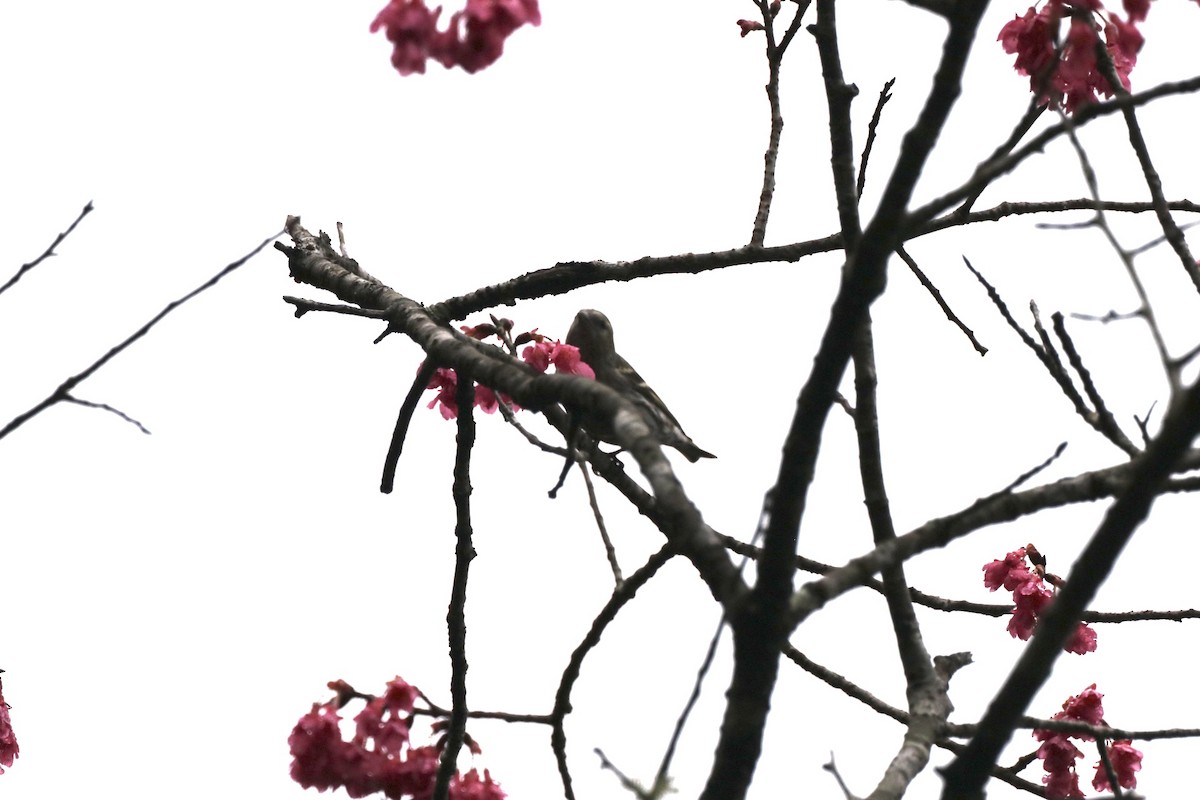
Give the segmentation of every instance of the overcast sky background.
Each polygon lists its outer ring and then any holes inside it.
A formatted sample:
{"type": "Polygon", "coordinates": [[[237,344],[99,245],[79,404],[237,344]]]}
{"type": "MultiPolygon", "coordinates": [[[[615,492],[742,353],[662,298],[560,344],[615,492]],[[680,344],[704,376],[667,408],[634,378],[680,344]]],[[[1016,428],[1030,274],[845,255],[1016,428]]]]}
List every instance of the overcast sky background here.
{"type": "MultiPolygon", "coordinates": [[[[0,298],[0,421],[27,409],[158,311],[300,215],[312,231],[345,223],[350,255],[402,294],[430,303],[566,259],[621,259],[731,248],[749,241],[768,125],[760,38],[739,39],[735,19],[753,14],[751,3],[543,2],[543,26],[517,32],[500,62],[474,77],[432,65],[429,75],[401,78],[390,68],[388,42],[366,30],[382,2],[74,2],[6,4],[0,12],[0,65],[8,114],[0,149],[0,210],[8,252],[0,279],[40,253],[90,199],[97,208],[51,259],[0,298]]],[[[372,692],[397,673],[449,706],[445,619],[454,548],[450,489],[454,426],[428,410],[415,417],[392,496],[376,490],[391,427],[422,354],[400,336],[372,346],[378,324],[339,315],[293,316],[281,295],[323,296],[288,279],[284,257],[270,249],[167,321],[76,391],[82,399],[111,403],[147,425],[150,437],[107,413],[62,405],[32,421],[0,445],[0,578],[4,608],[0,660],[22,757],[0,781],[3,798],[302,798],[288,776],[287,733],[335,677],[372,692]]],[[[1023,321],[1031,298],[1048,314],[1131,309],[1133,295],[1096,231],[1040,232],[1029,217],[915,240],[910,250],[991,352],[979,359],[900,264],[876,310],[886,470],[900,532],[996,491],[1070,441],[1045,481],[1120,461],[1082,424],[960,264],[964,254],[996,284],[1023,321]]],[[[836,287],[840,258],[833,256],[596,287],[503,310],[518,327],[563,337],[577,308],[605,309],[623,350],[716,462],[672,462],[715,529],[748,539],[836,287]]],[[[472,708],[545,714],[567,658],[608,596],[612,581],[577,474],[556,502],[545,499],[560,462],[533,450],[498,418],[481,418],[474,461],[476,551],[467,611],[472,708]]],[[[683,561],[669,565],[611,628],[584,668],[567,733],[579,797],[615,797],[622,791],[590,752],[599,746],[629,775],[650,780],[719,615],[704,587],[683,561]]],[[[899,744],[902,729],[785,665],[753,796],[839,797],[823,765],[832,752],[854,791],[867,792],[899,744]]],[[[1200,725],[1194,682],[1195,623],[1100,626],[1097,654],[1064,657],[1031,713],[1050,716],[1068,696],[1098,682],[1111,724],[1138,729],[1200,725]]],[[[854,107],[859,147],[880,86],[897,77],[868,176],[868,209],[927,90],[945,26],[901,2],[842,3],[844,69],[862,91],[854,107]]],[[[819,69],[809,36],[799,36],[784,66],[786,128],[768,244],[811,239],[835,230],[819,69]]],[[[1023,3],[992,3],[967,75],[967,89],[917,195],[921,201],[954,186],[1004,137],[1027,103],[1027,87],[993,37],[1023,3]]],[[[1063,575],[1105,509],[1095,503],[984,532],[909,564],[913,585],[941,596],[1003,603],[981,588],[981,565],[1033,541],[1063,575]]],[[[1164,498],[1095,603],[1102,610],[1194,607],[1195,515],[1189,498],[1164,498]]],[[[901,707],[904,690],[882,599],[857,591],[814,617],[792,640],[811,657],[901,707]]],[[[849,420],[834,410],[801,539],[804,554],[838,564],[870,548],[849,420]]],[[[977,660],[953,681],[954,721],[974,721],[1021,650],[999,620],[921,612],[931,653],[972,650],[977,660]]],[[[1128,431],[1165,386],[1142,326],[1074,324],[1078,343],[1128,431]]],[[[545,728],[472,722],[486,765],[514,799],[560,794],[545,728]]],[[[1151,14],[1134,88],[1189,76],[1200,9],[1181,0],[1161,0],[1151,14]]],[[[1141,112],[1169,198],[1195,197],[1194,97],[1141,112]]],[[[980,203],[1083,196],[1078,166],[1062,142],[987,193],[980,203]]],[[[673,770],[682,797],[695,796],[708,770],[728,673],[720,662],[673,770]]],[[[1169,257],[1153,253],[1141,262],[1179,353],[1197,343],[1196,296],[1169,257]]],[[[1150,797],[1176,797],[1193,783],[1194,743],[1150,743],[1138,788],[1150,797]]],[[[1114,123],[1085,131],[1109,198],[1146,198],[1114,123]]],[[[660,546],[661,536],[603,486],[600,500],[626,574],[660,546]]],[[[1149,218],[1121,222],[1130,246],[1156,235],[1149,218]]],[[[938,777],[924,774],[910,796],[936,797],[938,777]]],[[[1035,749],[1020,732],[1009,757],[1035,749]]]]}

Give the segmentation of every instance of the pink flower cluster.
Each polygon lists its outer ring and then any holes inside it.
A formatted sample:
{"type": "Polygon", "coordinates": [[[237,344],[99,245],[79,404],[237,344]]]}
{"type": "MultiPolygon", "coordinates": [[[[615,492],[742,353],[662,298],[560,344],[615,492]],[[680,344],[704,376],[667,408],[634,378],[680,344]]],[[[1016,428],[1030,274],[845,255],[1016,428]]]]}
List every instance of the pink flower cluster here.
{"type": "MultiPolygon", "coordinates": [[[[458,406],[456,397],[457,383],[457,373],[451,368],[437,368],[426,388],[437,390],[437,395],[428,404],[428,408],[438,407],[444,419],[455,419],[458,414],[458,406]]],[[[486,386],[477,384],[475,388],[474,406],[491,415],[497,410],[501,399],[515,410],[519,410],[519,406],[503,393],[498,393],[486,386]]]]}
{"type": "Polygon", "coordinates": [[[465,8],[452,14],[446,31],[438,30],[437,22],[443,8],[428,9],[423,0],[391,0],[370,25],[371,33],[385,28],[387,38],[393,45],[392,64],[401,75],[425,72],[426,61],[432,58],[448,68],[458,65],[471,74],[493,64],[502,54],[505,39],[524,24],[540,25],[540,15],[537,0],[467,0],[465,8]]]}
{"type": "Polygon", "coordinates": [[[757,31],[764,30],[764,26],[761,22],[743,19],[738,19],[737,24],[741,31],[740,36],[743,38],[753,31],[757,31]]]}
{"type": "MultiPolygon", "coordinates": [[[[512,347],[530,343],[522,352],[522,359],[540,373],[544,373],[553,365],[557,373],[574,374],[594,379],[594,371],[580,359],[578,347],[554,341],[534,330],[519,334],[514,340],[510,340],[509,335],[513,324],[511,320],[499,319],[496,324],[485,323],[474,326],[460,326],[463,333],[480,341],[494,335],[506,342],[512,341],[512,347]]],[[[429,408],[439,407],[440,412],[445,419],[457,418],[458,408],[456,399],[457,373],[451,368],[438,368],[426,388],[437,390],[437,395],[428,404],[429,408]]],[[[515,410],[520,410],[519,406],[503,393],[498,393],[486,386],[477,385],[475,392],[475,405],[487,414],[495,413],[501,399],[515,410]]]]}
{"type": "MultiPolygon", "coordinates": [[[[305,788],[330,789],[344,788],[351,799],[381,792],[393,800],[427,800],[433,795],[440,754],[438,746],[411,747],[409,733],[417,690],[398,677],[388,683],[383,697],[360,694],[342,680],[329,683],[339,696],[324,704],[317,704],[299,720],[288,740],[292,756],[291,777],[305,788]],[[367,706],[354,718],[355,732],[350,741],[343,740],[338,710],[353,698],[367,699],[367,706]]],[[[452,800],[502,800],[507,797],[486,769],[481,777],[473,768],[465,775],[456,774],[451,781],[449,795],[452,800]]],[[[472,752],[478,753],[478,747],[471,741],[472,752]]]]}
{"type": "Polygon", "coordinates": [[[4,767],[11,767],[19,754],[19,747],[11,725],[11,719],[9,713],[9,706],[4,702],[2,682],[0,685],[0,775],[5,772],[4,767]]]}
{"type": "MultiPolygon", "coordinates": [[[[1082,798],[1075,761],[1084,755],[1069,739],[1073,737],[1088,741],[1094,740],[1087,734],[1058,732],[1047,730],[1035,730],[1033,736],[1042,743],[1036,754],[1043,762],[1045,773],[1042,782],[1047,786],[1047,794],[1053,798],[1082,798]]],[[[1078,695],[1070,698],[1063,705],[1063,709],[1051,719],[1080,721],[1094,726],[1107,725],[1103,718],[1102,696],[1093,684],[1078,695]]],[[[1109,760],[1121,788],[1132,789],[1136,787],[1136,773],[1141,769],[1142,753],[1133,747],[1130,740],[1118,740],[1107,745],[1109,760]]],[[[1112,790],[1107,772],[1098,760],[1092,784],[1096,791],[1112,790]]]]}
{"type": "MultiPolygon", "coordinates": [[[[737,24],[741,31],[740,36],[744,39],[750,32],[766,30],[761,22],[742,19],[738,19],[737,24]]],[[[777,16],[781,8],[781,0],[772,0],[769,6],[770,15],[772,19],[777,16]]]]}
{"type": "MultiPolygon", "coordinates": [[[[1012,637],[1027,640],[1031,637],[1039,617],[1054,595],[1046,586],[1046,581],[1058,586],[1062,579],[1045,571],[1045,560],[1032,544],[1007,554],[1003,560],[992,561],[984,566],[984,584],[990,591],[995,591],[1001,587],[1013,593],[1014,608],[1007,628],[1012,637]]],[[[1069,652],[1083,654],[1095,651],[1097,645],[1096,632],[1085,623],[1080,623],[1063,648],[1069,652]]]]}
{"type": "Polygon", "coordinates": [[[1069,113],[1097,100],[1097,93],[1109,98],[1115,92],[1101,71],[1096,51],[1101,29],[1104,35],[1104,46],[1125,89],[1130,89],[1129,76],[1145,39],[1135,25],[1146,18],[1150,0],[1124,0],[1123,4],[1128,17],[1127,21],[1105,9],[1101,0],[1048,0],[1039,12],[1034,6],[1002,27],[998,39],[1006,52],[1017,55],[1014,67],[1019,73],[1030,77],[1031,90],[1039,94],[1042,101],[1062,106],[1069,113]],[[1056,53],[1060,22],[1065,19],[1071,20],[1066,38],[1056,53]]]}
{"type": "Polygon", "coordinates": [[[595,379],[595,373],[589,365],[582,361],[577,347],[550,340],[534,331],[529,334],[537,339],[522,351],[522,359],[540,373],[545,373],[552,364],[558,373],[579,375],[591,379],[595,379]]]}

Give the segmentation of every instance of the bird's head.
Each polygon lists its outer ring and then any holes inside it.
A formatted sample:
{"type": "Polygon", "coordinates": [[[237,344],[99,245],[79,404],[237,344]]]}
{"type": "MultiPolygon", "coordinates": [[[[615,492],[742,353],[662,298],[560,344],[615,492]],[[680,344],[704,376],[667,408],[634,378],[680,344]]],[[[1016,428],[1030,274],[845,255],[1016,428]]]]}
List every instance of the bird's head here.
{"type": "Polygon", "coordinates": [[[565,342],[578,348],[583,361],[590,364],[606,359],[615,353],[612,324],[605,314],[595,309],[582,309],[576,315],[567,335],[565,342]]]}

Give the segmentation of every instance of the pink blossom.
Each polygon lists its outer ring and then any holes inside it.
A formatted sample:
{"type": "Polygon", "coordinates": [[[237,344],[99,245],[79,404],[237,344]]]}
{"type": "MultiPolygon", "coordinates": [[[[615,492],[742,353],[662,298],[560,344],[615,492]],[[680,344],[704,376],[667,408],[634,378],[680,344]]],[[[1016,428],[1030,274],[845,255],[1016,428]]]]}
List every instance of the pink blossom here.
{"type": "MultiPolygon", "coordinates": [[[[410,796],[424,800],[432,797],[435,784],[440,752],[433,745],[416,748],[409,748],[406,759],[389,761],[378,777],[376,791],[381,791],[389,798],[396,800],[406,800],[410,796]]],[[[457,800],[451,791],[451,799],[457,800]]]]}
{"type": "Polygon", "coordinates": [[[1138,22],[1146,19],[1150,6],[1150,0],[1123,0],[1123,6],[1131,22],[1138,22]]]}
{"type": "Polygon", "coordinates": [[[456,800],[504,800],[507,796],[501,789],[498,783],[494,782],[487,770],[484,771],[483,777],[480,777],[476,770],[472,769],[464,776],[455,778],[452,782],[449,795],[456,800]]]}
{"type": "Polygon", "coordinates": [[[397,675],[393,680],[387,683],[384,698],[387,708],[395,712],[411,712],[415,706],[415,701],[419,694],[417,689],[406,682],[397,675]]]}
{"type": "MultiPolygon", "coordinates": [[[[985,586],[993,592],[1002,586],[1013,593],[1014,608],[1007,629],[1011,636],[1026,641],[1032,636],[1040,617],[1054,595],[1045,585],[1048,580],[1058,587],[1062,580],[1044,571],[1046,561],[1031,544],[1008,553],[1004,559],[990,562],[983,567],[985,586]],[[1030,569],[1027,559],[1035,564],[1035,569],[1030,569]]],[[[1082,654],[1095,651],[1097,639],[1095,630],[1081,623],[1072,636],[1063,646],[1067,651],[1082,654]]]]}
{"type": "MultiPolygon", "coordinates": [[[[381,697],[368,699],[367,706],[355,717],[356,733],[350,741],[342,740],[336,703],[362,696],[344,684],[339,685],[338,698],[324,705],[314,704],[312,711],[301,718],[288,739],[293,758],[291,776],[303,786],[320,790],[344,788],[349,797],[358,798],[381,792],[391,800],[426,799],[432,796],[440,759],[440,748],[432,746],[412,747],[407,733],[417,691],[397,676],[381,697]]],[[[506,795],[486,771],[482,778],[474,769],[465,775],[454,774],[450,786],[450,800],[502,800],[506,795]]]]}
{"type": "Polygon", "coordinates": [[[737,20],[737,24],[741,30],[740,36],[743,38],[753,31],[764,30],[764,26],[761,22],[743,19],[737,20]]]}
{"type": "Polygon", "coordinates": [[[499,408],[499,399],[496,392],[489,387],[481,385],[477,385],[475,391],[475,405],[485,413],[492,414],[499,408]]]}
{"type": "Polygon", "coordinates": [[[1028,640],[1031,636],[1041,612],[1053,597],[1052,593],[1045,587],[1035,573],[1029,573],[1030,578],[1016,588],[1013,593],[1014,607],[1013,616],[1008,625],[1008,631],[1013,637],[1028,640]]]}
{"type": "MultiPolygon", "coordinates": [[[[1109,746],[1108,755],[1119,784],[1122,788],[1131,789],[1136,788],[1137,782],[1136,774],[1142,767],[1143,753],[1132,747],[1131,741],[1127,739],[1115,741],[1109,746]]],[[[1096,766],[1096,773],[1093,782],[1093,788],[1098,791],[1110,791],[1112,788],[1102,762],[1098,762],[1096,766]]]]}
{"type": "Polygon", "coordinates": [[[1098,34],[1090,21],[1074,18],[1071,23],[1055,78],[1055,83],[1062,95],[1062,102],[1068,113],[1096,100],[1095,92],[1099,81],[1105,80],[1098,73],[1095,46],[1098,41],[1098,34]]]}
{"type": "Polygon", "coordinates": [[[0,774],[4,773],[4,767],[11,767],[19,754],[19,747],[11,723],[11,718],[9,712],[9,707],[4,700],[2,683],[0,683],[0,774]]]}
{"type": "Polygon", "coordinates": [[[1128,22],[1105,10],[1100,0],[1073,0],[1069,7],[1061,0],[1049,0],[1040,12],[1030,7],[1023,17],[1016,17],[1003,26],[998,38],[1006,52],[1016,54],[1014,68],[1021,74],[1030,76],[1031,90],[1041,94],[1042,101],[1061,105],[1070,113],[1097,100],[1097,94],[1110,98],[1115,92],[1097,64],[1096,49],[1102,22],[1106,50],[1125,89],[1130,89],[1129,76],[1144,40],[1135,23],[1145,18],[1150,0],[1125,0],[1128,22]],[[1055,36],[1061,20],[1068,9],[1092,11],[1088,16],[1071,15],[1069,28],[1055,67],[1055,36]]]}
{"type": "Polygon", "coordinates": [[[540,25],[540,12],[536,0],[468,0],[465,10],[452,14],[446,30],[438,31],[436,22],[442,7],[430,11],[424,4],[424,0],[391,0],[371,25],[372,33],[383,27],[394,46],[392,62],[401,75],[425,72],[425,61],[431,57],[447,67],[459,66],[472,74],[495,62],[502,55],[504,40],[522,25],[540,25]]]}
{"type": "Polygon", "coordinates": [[[1053,29],[1057,27],[1061,11],[1060,4],[1050,2],[1040,12],[1031,6],[1022,17],[1016,17],[1003,26],[998,37],[1005,52],[1018,55],[1013,67],[1021,74],[1031,76],[1031,89],[1036,90],[1044,72],[1055,61],[1055,51],[1053,41],[1053,29]]]}
{"type": "Polygon", "coordinates": [[[457,32],[460,18],[465,19],[465,33],[459,40],[455,56],[457,64],[469,73],[473,73],[493,63],[502,55],[504,40],[522,25],[529,23],[536,26],[540,23],[540,14],[536,0],[468,0],[466,10],[452,17],[450,31],[457,32]]]}
{"type": "Polygon", "coordinates": [[[497,327],[490,323],[482,323],[475,326],[460,326],[460,330],[466,335],[477,340],[482,340],[497,333],[497,327]]]}
{"type": "MultiPolygon", "coordinates": [[[[1050,797],[1084,797],[1079,790],[1075,762],[1084,754],[1068,739],[1072,737],[1090,741],[1094,738],[1089,734],[1057,732],[1043,729],[1034,731],[1034,737],[1043,742],[1037,752],[1047,774],[1042,778],[1050,797]]],[[[1097,685],[1093,684],[1078,695],[1069,698],[1063,703],[1062,710],[1054,715],[1051,719],[1080,721],[1094,726],[1107,726],[1103,716],[1102,694],[1095,690],[1097,685]]],[[[1131,789],[1136,787],[1136,773],[1141,769],[1142,753],[1134,748],[1130,740],[1119,740],[1109,745],[1109,757],[1120,786],[1131,789]]],[[[1103,764],[1099,762],[1092,786],[1099,792],[1111,789],[1103,764]]]]}
{"type": "MultiPolygon", "coordinates": [[[[1102,700],[1103,694],[1096,691],[1096,684],[1092,684],[1078,695],[1070,698],[1063,703],[1063,710],[1055,715],[1052,719],[1069,719],[1081,721],[1095,726],[1104,725],[1102,700]]],[[[1090,741],[1090,736],[1080,735],[1090,741]]]]}
{"type": "MultiPolygon", "coordinates": [[[[451,368],[438,368],[427,385],[427,389],[437,389],[437,395],[427,404],[428,409],[438,406],[441,414],[447,420],[456,418],[459,411],[456,398],[457,384],[457,373],[451,368]]],[[[497,410],[501,399],[516,411],[521,408],[505,394],[496,392],[489,387],[477,384],[475,388],[475,398],[474,405],[490,415],[497,410]]]]}
{"type": "Polygon", "coordinates": [[[1064,649],[1069,652],[1081,655],[1095,651],[1097,646],[1097,638],[1095,630],[1085,623],[1080,623],[1077,627],[1072,635],[1064,646],[1064,649]]]}
{"type": "Polygon", "coordinates": [[[595,379],[595,374],[592,368],[581,360],[578,348],[572,345],[555,343],[551,356],[551,360],[554,364],[557,372],[567,374],[576,374],[591,379],[595,379]]]}
{"type": "Polygon", "coordinates": [[[522,356],[523,360],[540,373],[545,373],[551,362],[551,355],[553,351],[553,343],[545,340],[541,340],[534,343],[525,348],[522,352],[522,356]]]}
{"type": "MultiPolygon", "coordinates": [[[[1112,17],[1105,27],[1105,36],[1107,51],[1114,64],[1115,70],[1127,92],[1131,87],[1129,73],[1136,64],[1138,54],[1144,44],[1144,37],[1132,21],[1126,22],[1116,17],[1112,17]]],[[[1105,79],[1105,86],[1109,85],[1105,79]]],[[[1111,95],[1110,91],[1105,95],[1111,95]]]]}
{"type": "Polygon", "coordinates": [[[1047,786],[1047,794],[1054,798],[1084,798],[1079,786],[1075,763],[1083,754],[1069,739],[1067,734],[1044,731],[1035,731],[1035,735],[1040,734],[1049,734],[1042,737],[1043,741],[1036,754],[1043,762],[1043,766],[1046,773],[1041,780],[1047,786]]]}
{"type": "Polygon", "coordinates": [[[996,560],[991,562],[983,567],[985,587],[992,591],[997,591],[1002,585],[1007,590],[1011,591],[1028,579],[1029,571],[1026,564],[1026,551],[1024,547],[1007,554],[1003,560],[996,560]]]}
{"type": "Polygon", "coordinates": [[[380,11],[370,27],[372,34],[382,28],[386,29],[386,38],[393,43],[394,47],[391,61],[396,70],[402,75],[425,72],[425,63],[429,54],[429,45],[436,32],[436,24],[441,8],[431,11],[425,6],[423,0],[391,0],[387,6],[380,11]]]}
{"type": "Polygon", "coordinates": [[[373,741],[375,750],[384,753],[398,753],[409,743],[409,727],[410,719],[408,713],[400,713],[390,708],[385,695],[368,702],[361,712],[355,718],[355,735],[352,743],[365,747],[369,741],[373,741]]]}
{"type": "Polygon", "coordinates": [[[335,709],[328,705],[314,704],[312,710],[300,719],[289,737],[288,742],[293,759],[291,767],[291,778],[305,788],[316,788],[320,791],[337,787],[342,783],[341,757],[344,743],[338,726],[339,717],[335,709]]]}
{"type": "Polygon", "coordinates": [[[1012,616],[1007,626],[1007,630],[1013,638],[1018,638],[1025,642],[1031,637],[1037,621],[1037,618],[1035,614],[1017,608],[1012,612],[1012,616]]]}
{"type": "Polygon", "coordinates": [[[545,373],[552,363],[558,373],[573,374],[594,379],[595,375],[591,367],[580,359],[578,347],[542,339],[526,347],[522,352],[522,358],[539,373],[545,373]]]}
{"type": "Polygon", "coordinates": [[[427,386],[428,389],[437,389],[438,392],[434,399],[430,401],[427,407],[432,408],[440,404],[439,410],[444,419],[452,419],[457,417],[458,411],[456,398],[457,380],[457,374],[453,369],[445,368],[437,368],[427,386]]]}

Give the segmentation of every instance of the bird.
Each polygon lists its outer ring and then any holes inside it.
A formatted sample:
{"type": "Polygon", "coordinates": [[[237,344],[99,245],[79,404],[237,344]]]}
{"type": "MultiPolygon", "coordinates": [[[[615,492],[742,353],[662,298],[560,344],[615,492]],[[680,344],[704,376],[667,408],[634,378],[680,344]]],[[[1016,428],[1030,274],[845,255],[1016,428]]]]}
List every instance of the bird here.
{"type": "MultiPolygon", "coordinates": [[[[661,399],[646,383],[637,372],[615,349],[612,324],[605,314],[595,309],[582,309],[576,315],[564,342],[579,349],[580,359],[591,367],[597,381],[614,390],[638,408],[659,438],[662,444],[674,447],[693,463],[702,458],[717,458],[713,454],[699,447],[683,430],[680,424],[661,399]]],[[[605,433],[592,431],[598,438],[611,441],[605,433]]]]}

